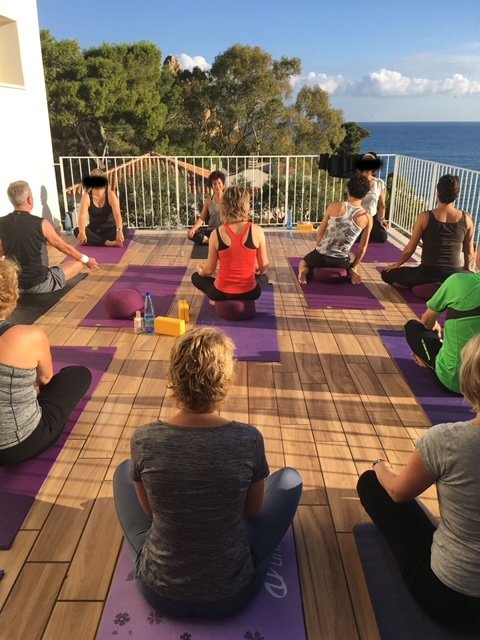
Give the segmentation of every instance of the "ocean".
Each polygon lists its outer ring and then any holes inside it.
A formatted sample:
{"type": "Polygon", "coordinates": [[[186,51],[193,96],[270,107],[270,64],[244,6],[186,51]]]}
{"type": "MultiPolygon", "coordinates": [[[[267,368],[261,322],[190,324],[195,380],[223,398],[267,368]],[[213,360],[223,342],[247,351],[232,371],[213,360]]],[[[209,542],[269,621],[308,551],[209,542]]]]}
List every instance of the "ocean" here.
{"type": "Polygon", "coordinates": [[[362,152],[373,151],[380,153],[390,153],[413,156],[419,158],[480,171],[480,122],[368,122],[359,124],[371,132],[371,136],[362,143],[362,152]]]}

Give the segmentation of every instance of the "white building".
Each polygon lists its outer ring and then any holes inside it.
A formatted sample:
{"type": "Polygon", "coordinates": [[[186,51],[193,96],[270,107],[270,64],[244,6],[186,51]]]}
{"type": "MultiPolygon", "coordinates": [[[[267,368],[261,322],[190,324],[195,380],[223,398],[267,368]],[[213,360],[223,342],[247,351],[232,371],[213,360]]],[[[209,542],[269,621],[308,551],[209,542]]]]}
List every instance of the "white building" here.
{"type": "Polygon", "coordinates": [[[0,216],[8,213],[13,209],[5,193],[9,183],[20,179],[27,180],[31,186],[35,200],[34,214],[52,219],[60,220],[50,128],[49,123],[36,0],[0,0],[0,216]]]}

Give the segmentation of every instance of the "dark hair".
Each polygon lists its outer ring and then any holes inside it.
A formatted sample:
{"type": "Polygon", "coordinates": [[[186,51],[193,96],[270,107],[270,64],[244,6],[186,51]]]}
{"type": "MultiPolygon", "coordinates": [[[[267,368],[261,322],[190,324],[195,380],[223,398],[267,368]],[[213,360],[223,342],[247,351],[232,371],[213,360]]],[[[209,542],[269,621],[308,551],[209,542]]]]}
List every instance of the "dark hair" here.
{"type": "Polygon", "coordinates": [[[355,168],[359,171],[364,171],[366,170],[371,171],[374,176],[376,176],[376,172],[382,165],[382,161],[374,151],[370,151],[360,156],[362,157],[355,162],[355,168]]]}
{"type": "Polygon", "coordinates": [[[460,190],[460,181],[458,177],[450,174],[446,174],[439,179],[437,186],[438,200],[445,204],[449,204],[453,202],[458,197],[460,190]]]}
{"type": "Polygon", "coordinates": [[[370,190],[370,184],[368,178],[357,172],[349,181],[347,187],[349,195],[355,198],[362,199],[365,197],[370,190]]]}
{"type": "Polygon", "coordinates": [[[221,171],[214,171],[209,175],[208,180],[208,184],[211,188],[212,186],[213,181],[220,179],[224,185],[226,180],[225,174],[221,171]]]}

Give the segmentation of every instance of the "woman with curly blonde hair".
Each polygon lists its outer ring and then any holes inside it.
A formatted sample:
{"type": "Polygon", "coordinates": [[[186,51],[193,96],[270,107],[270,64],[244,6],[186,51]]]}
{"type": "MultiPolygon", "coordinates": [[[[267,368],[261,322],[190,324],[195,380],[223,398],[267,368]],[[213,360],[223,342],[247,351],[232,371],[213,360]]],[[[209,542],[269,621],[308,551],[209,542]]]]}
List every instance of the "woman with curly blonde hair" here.
{"type": "Polygon", "coordinates": [[[199,265],[196,272],[192,274],[192,283],[214,301],[234,299],[239,300],[255,300],[260,297],[262,289],[268,282],[267,276],[268,262],[264,232],[260,226],[250,222],[250,193],[242,187],[232,186],[225,190],[222,203],[222,212],[223,224],[210,235],[208,257],[205,265],[199,265]],[[213,277],[217,267],[219,261],[219,271],[217,277],[213,277]]]}
{"type": "Polygon", "coordinates": [[[37,455],[53,444],[62,433],[71,413],[88,389],[91,382],[91,375],[89,370],[81,366],[66,367],[54,375],[48,338],[43,329],[36,325],[13,325],[7,319],[15,308],[19,297],[18,278],[19,269],[15,263],[4,258],[0,263],[0,466],[18,463],[37,455]]]}
{"type": "Polygon", "coordinates": [[[294,469],[285,468],[270,475],[261,434],[255,427],[222,417],[218,411],[232,383],[234,344],[223,333],[213,328],[199,328],[191,331],[177,339],[171,351],[167,385],[177,403],[178,411],[166,421],[161,421],[141,427],[134,433],[131,443],[131,458],[117,468],[114,478],[114,494],[118,517],[135,560],[137,586],[150,605],[166,616],[220,618],[235,614],[247,605],[261,587],[272,554],[292,522],[302,491],[301,477],[294,469]]]}

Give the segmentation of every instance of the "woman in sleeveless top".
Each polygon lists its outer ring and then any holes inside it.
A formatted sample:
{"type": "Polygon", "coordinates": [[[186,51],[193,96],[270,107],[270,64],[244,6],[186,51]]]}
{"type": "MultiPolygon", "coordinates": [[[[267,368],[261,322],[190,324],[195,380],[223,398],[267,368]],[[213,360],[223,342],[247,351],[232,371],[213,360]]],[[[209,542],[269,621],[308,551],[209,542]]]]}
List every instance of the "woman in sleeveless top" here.
{"type": "Polygon", "coordinates": [[[241,187],[230,187],[224,192],[222,211],[224,223],[210,236],[208,257],[205,265],[198,265],[197,272],[192,275],[192,283],[212,300],[224,300],[233,299],[254,300],[260,297],[262,289],[268,282],[266,274],[268,263],[264,233],[260,226],[249,222],[250,210],[250,196],[247,190],[241,187]],[[217,277],[213,277],[217,267],[219,261],[219,271],[217,277]]]}
{"type": "Polygon", "coordinates": [[[88,389],[91,382],[91,375],[89,370],[81,366],[66,367],[54,375],[48,337],[39,325],[14,325],[5,320],[16,307],[19,295],[17,266],[8,259],[0,260],[0,466],[15,464],[36,456],[53,444],[61,434],[71,413],[88,389]]]}
{"type": "Polygon", "coordinates": [[[298,279],[301,284],[306,284],[310,270],[317,267],[337,267],[347,269],[352,284],[360,284],[361,278],[357,269],[366,251],[372,226],[372,218],[361,205],[362,198],[368,193],[370,186],[367,178],[357,173],[350,180],[347,186],[349,195],[347,202],[335,202],[330,204],[317,231],[317,245],[315,249],[304,257],[299,263],[298,279]],[[364,229],[354,261],[350,261],[350,251],[355,241],[364,229]]]}
{"type": "Polygon", "coordinates": [[[138,428],[131,439],[131,460],[123,461],[114,474],[114,496],[118,517],[133,557],[137,587],[154,610],[172,617],[222,618],[236,614],[250,602],[263,585],[272,555],[292,522],[302,491],[302,478],[293,468],[283,468],[270,475],[261,433],[253,426],[223,417],[220,412],[233,378],[235,346],[231,340],[216,328],[195,328],[177,339],[172,348],[167,376],[169,386],[178,408],[166,421],[158,421],[138,428]]]}
{"type": "MultiPolygon", "coordinates": [[[[371,214],[373,221],[372,230],[370,236],[370,242],[383,243],[387,241],[388,235],[386,230],[387,224],[385,217],[385,182],[381,179],[376,177],[376,169],[363,169],[362,173],[369,181],[370,187],[369,191],[362,201],[362,206],[371,214]]],[[[369,152],[362,157],[362,161],[371,161],[376,162],[381,166],[381,161],[375,152],[369,152]]]]}
{"type": "Polygon", "coordinates": [[[202,210],[194,225],[187,233],[187,237],[197,244],[207,245],[211,233],[222,224],[221,209],[225,184],[225,174],[220,171],[214,171],[209,175],[208,184],[214,193],[205,200],[202,210]],[[206,227],[204,223],[208,223],[206,227]]]}
{"type": "Polygon", "coordinates": [[[80,204],[79,226],[74,229],[74,234],[79,240],[80,244],[91,246],[123,247],[126,228],[122,221],[118,197],[114,191],[109,188],[106,173],[99,169],[94,169],[89,176],[105,179],[105,186],[91,188],[83,194],[80,204]]]}
{"type": "Polygon", "coordinates": [[[405,247],[400,258],[397,262],[386,267],[381,276],[384,282],[398,287],[409,288],[422,284],[441,283],[454,273],[471,270],[474,257],[473,236],[473,223],[470,215],[454,207],[453,203],[459,194],[460,184],[458,177],[448,174],[441,177],[437,185],[437,206],[434,210],[423,212],[418,217],[409,242],[405,247]],[[420,240],[423,244],[422,250],[421,265],[414,267],[401,267],[413,254],[420,240]]]}

